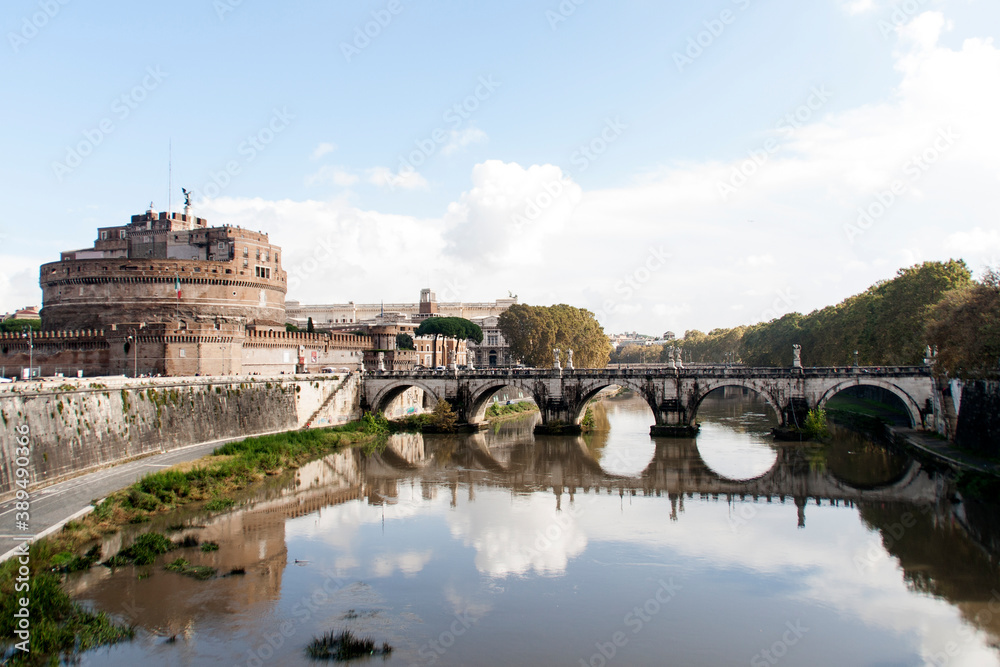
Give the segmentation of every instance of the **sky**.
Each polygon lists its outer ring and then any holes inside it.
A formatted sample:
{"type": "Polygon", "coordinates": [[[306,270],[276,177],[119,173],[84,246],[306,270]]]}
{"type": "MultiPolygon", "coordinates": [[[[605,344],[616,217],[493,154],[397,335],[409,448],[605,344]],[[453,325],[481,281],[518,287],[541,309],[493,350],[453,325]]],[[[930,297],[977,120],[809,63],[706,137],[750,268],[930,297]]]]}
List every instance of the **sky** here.
{"type": "Polygon", "coordinates": [[[0,10],[5,43],[0,48],[0,179],[5,205],[0,221],[0,313],[41,302],[37,268],[67,250],[92,246],[98,226],[120,225],[148,208],[182,210],[182,186],[193,192],[194,212],[214,225],[231,224],[266,232],[282,249],[291,300],[314,304],[415,302],[422,287],[434,288],[440,301],[490,301],[513,294],[524,304],[566,303],[592,310],[608,332],[681,333],[753,323],[838,302],[916,262],[963,258],[974,272],[1000,264],[1000,228],[996,216],[1000,176],[1000,53],[993,40],[1000,27],[1000,4],[986,0],[717,0],[695,3],[576,0],[477,2],[471,0],[267,3],[251,0],[83,3],[78,0],[9,0],[0,10]]]}

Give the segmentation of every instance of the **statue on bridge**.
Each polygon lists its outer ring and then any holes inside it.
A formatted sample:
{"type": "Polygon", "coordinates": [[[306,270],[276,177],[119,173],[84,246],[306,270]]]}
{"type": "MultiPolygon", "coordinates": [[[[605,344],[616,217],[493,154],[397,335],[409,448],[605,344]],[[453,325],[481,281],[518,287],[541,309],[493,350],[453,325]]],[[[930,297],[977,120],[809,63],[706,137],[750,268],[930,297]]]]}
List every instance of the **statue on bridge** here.
{"type": "Polygon", "coordinates": [[[793,344],[793,368],[802,368],[801,357],[801,344],[793,344]]]}
{"type": "Polygon", "coordinates": [[[567,352],[568,361],[567,359],[567,369],[571,370],[574,369],[573,360],[573,350],[569,349],[567,352]]]}
{"type": "Polygon", "coordinates": [[[676,350],[676,368],[682,369],[684,368],[683,363],[683,352],[682,348],[677,347],[676,350]]]}
{"type": "Polygon", "coordinates": [[[560,358],[560,351],[558,348],[554,348],[553,351],[554,358],[553,369],[561,369],[560,358]]]}
{"type": "Polygon", "coordinates": [[[669,368],[674,369],[676,368],[675,351],[673,347],[667,348],[668,356],[669,368]]]}

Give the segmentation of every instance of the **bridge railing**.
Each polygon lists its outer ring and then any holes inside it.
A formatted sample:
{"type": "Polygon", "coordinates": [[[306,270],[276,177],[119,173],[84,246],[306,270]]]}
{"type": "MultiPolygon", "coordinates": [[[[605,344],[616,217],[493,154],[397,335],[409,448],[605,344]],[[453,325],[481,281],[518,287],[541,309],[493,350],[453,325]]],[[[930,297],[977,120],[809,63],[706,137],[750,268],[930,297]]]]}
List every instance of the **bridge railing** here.
{"type": "Polygon", "coordinates": [[[598,369],[505,368],[458,370],[365,371],[365,376],[376,378],[452,378],[459,377],[467,379],[504,377],[513,379],[573,377],[590,378],[656,377],[754,378],[758,379],[800,377],[930,377],[931,371],[928,366],[828,367],[806,367],[800,368],[780,367],[712,366],[701,366],[676,369],[661,367],[608,368],[598,369]]]}

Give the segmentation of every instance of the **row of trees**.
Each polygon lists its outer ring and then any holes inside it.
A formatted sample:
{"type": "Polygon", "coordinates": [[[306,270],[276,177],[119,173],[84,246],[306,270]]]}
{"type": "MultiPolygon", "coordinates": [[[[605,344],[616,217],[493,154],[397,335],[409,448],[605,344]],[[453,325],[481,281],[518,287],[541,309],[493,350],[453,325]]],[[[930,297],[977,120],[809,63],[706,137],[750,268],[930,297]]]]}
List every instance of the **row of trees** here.
{"type": "MultiPolygon", "coordinates": [[[[922,363],[928,343],[939,349],[938,369],[952,376],[980,377],[996,373],[1000,355],[1000,272],[988,271],[978,283],[962,260],[928,262],[900,270],[893,279],[877,283],[864,292],[809,314],[792,313],[766,323],[713,330],[707,333],[690,330],[676,344],[684,350],[684,359],[708,364],[735,361],[754,366],[790,366],[793,344],[803,345],[803,364],[818,366],[841,366],[855,363],[855,352],[861,365],[913,365],[922,363]]],[[[662,346],[625,346],[611,360],[623,363],[666,362],[669,350],[662,346]]]]}
{"type": "Polygon", "coordinates": [[[548,306],[533,306],[522,304],[515,304],[499,316],[498,326],[509,345],[513,356],[529,366],[548,367],[554,363],[554,349],[560,350],[565,363],[568,350],[574,350],[574,366],[581,368],[602,368],[607,365],[612,350],[610,341],[592,312],[563,304],[548,306]]]}

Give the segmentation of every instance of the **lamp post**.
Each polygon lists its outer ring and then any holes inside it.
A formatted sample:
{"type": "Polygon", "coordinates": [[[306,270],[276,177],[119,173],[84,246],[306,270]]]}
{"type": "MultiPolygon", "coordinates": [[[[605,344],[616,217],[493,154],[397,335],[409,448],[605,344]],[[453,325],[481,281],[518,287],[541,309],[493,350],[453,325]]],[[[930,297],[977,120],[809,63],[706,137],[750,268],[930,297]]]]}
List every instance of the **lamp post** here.
{"type": "MultiPolygon", "coordinates": [[[[138,330],[135,328],[130,328],[128,340],[131,341],[133,347],[134,363],[133,377],[138,378],[137,367],[138,337],[138,330]]],[[[145,327],[145,323],[143,322],[139,325],[138,329],[141,329],[145,327]]]]}
{"type": "Polygon", "coordinates": [[[33,376],[33,328],[29,326],[24,327],[25,335],[28,339],[29,345],[29,368],[28,379],[31,379],[33,376]]]}

